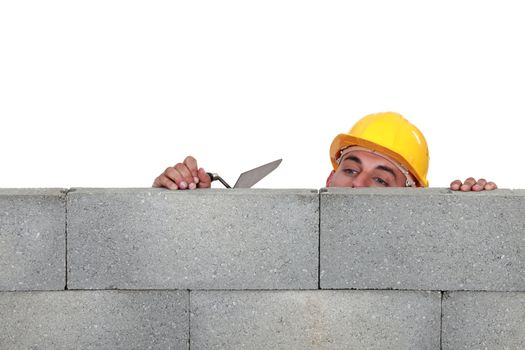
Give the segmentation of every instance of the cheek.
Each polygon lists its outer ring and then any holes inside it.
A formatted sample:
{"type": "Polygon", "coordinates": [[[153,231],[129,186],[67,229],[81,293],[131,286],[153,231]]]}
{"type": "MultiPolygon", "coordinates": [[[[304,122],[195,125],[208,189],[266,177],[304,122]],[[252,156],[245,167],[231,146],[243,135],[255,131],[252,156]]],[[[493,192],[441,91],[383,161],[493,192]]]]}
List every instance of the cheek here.
{"type": "Polygon", "coordinates": [[[329,187],[350,187],[352,184],[352,178],[348,176],[344,176],[344,174],[336,172],[332,177],[331,180],[329,187]]]}

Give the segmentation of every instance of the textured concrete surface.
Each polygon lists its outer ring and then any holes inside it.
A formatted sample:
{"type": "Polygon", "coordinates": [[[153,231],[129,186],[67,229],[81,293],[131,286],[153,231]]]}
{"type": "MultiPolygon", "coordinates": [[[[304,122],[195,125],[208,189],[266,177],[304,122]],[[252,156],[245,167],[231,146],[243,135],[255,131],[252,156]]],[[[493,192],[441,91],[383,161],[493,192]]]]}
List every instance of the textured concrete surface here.
{"type": "Polygon", "coordinates": [[[459,193],[444,189],[331,189],[321,194],[321,226],[320,242],[321,288],[379,289],[525,291],[525,208],[523,191],[500,190],[483,193],[459,193]]]}
{"type": "Polygon", "coordinates": [[[441,296],[439,292],[360,291],[197,291],[190,294],[191,306],[191,349],[382,349],[415,349],[420,350],[440,348],[440,318],[441,296]]]}
{"type": "Polygon", "coordinates": [[[73,289],[309,289],[318,287],[318,195],[316,190],[220,190],[172,191],[157,189],[80,189],[68,194],[68,288],[73,289]]]}
{"type": "Polygon", "coordinates": [[[444,293],[443,306],[443,350],[462,349],[488,349],[492,350],[525,349],[525,293],[470,292],[444,293]]]}
{"type": "Polygon", "coordinates": [[[0,292],[0,349],[184,349],[188,349],[189,315],[188,316],[189,292],[175,291],[64,291],[60,292],[0,292]]]}
{"type": "Polygon", "coordinates": [[[65,194],[59,189],[0,189],[0,290],[57,290],[64,289],[66,283],[65,250],[65,222],[66,218],[65,207],[65,194]]]}

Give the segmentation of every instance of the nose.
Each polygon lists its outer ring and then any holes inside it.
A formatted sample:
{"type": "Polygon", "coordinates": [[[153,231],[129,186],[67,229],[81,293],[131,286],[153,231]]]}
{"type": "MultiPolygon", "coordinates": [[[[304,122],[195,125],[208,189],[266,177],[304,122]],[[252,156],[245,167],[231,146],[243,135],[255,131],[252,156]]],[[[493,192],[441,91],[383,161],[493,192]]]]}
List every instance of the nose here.
{"type": "Polygon", "coordinates": [[[352,184],[351,188],[356,188],[367,187],[366,179],[366,175],[362,172],[357,175],[357,176],[353,178],[352,184]]]}

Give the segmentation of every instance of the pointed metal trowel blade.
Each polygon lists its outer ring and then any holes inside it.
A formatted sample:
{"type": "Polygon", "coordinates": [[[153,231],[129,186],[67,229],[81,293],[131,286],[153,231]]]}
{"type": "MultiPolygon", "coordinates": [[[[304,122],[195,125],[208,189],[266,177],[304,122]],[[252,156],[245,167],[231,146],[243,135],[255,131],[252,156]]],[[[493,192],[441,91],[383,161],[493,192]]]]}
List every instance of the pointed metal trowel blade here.
{"type": "Polygon", "coordinates": [[[282,161],[282,158],[277,160],[245,172],[240,175],[236,183],[233,188],[250,188],[270,173],[277,168],[282,161]]]}

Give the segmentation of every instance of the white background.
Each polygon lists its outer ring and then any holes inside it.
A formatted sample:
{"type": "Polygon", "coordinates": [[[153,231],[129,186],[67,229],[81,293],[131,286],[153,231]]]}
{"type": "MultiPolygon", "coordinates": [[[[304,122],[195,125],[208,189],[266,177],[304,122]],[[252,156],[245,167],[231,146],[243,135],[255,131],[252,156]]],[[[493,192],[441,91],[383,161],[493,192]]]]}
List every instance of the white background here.
{"type": "Polygon", "coordinates": [[[525,188],[522,160],[525,75],[525,14],[519,1],[267,1],[1,1],[0,6],[0,74],[1,162],[0,187],[149,187],[158,173],[192,153],[207,171],[217,172],[232,184],[241,172],[281,157],[283,164],[255,187],[278,188],[321,188],[330,170],[328,148],[335,134],[347,131],[361,116],[378,111],[398,111],[422,130],[429,144],[431,154],[429,177],[431,187],[446,187],[454,178],[487,177],[505,188],[525,188]]]}

